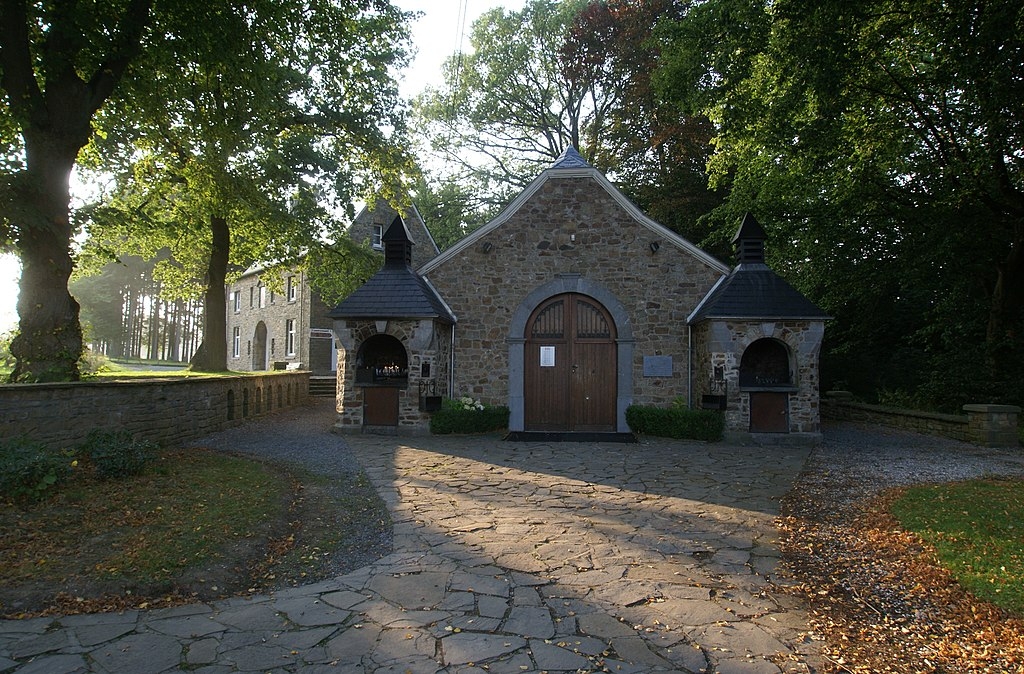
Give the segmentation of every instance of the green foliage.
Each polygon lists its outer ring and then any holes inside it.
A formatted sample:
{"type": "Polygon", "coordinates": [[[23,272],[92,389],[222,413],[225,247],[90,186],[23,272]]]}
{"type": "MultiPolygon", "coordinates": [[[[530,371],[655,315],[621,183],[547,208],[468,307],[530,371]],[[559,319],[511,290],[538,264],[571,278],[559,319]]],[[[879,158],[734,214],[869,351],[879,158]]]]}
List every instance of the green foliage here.
{"type": "Polygon", "coordinates": [[[34,501],[40,499],[67,478],[75,463],[70,452],[54,449],[24,438],[9,439],[0,442],[0,496],[7,497],[17,501],[34,501]]]}
{"type": "Polygon", "coordinates": [[[626,422],[634,433],[679,439],[690,439],[706,441],[718,441],[722,439],[724,430],[724,416],[720,413],[708,410],[692,410],[677,402],[668,408],[640,405],[630,405],[626,411],[626,422]]]}
{"type": "Polygon", "coordinates": [[[715,153],[709,162],[712,184],[729,192],[725,202],[707,221],[719,229],[717,240],[728,239],[743,211],[754,211],[768,232],[770,264],[836,318],[828,330],[822,356],[822,379],[843,379],[866,398],[879,389],[901,390],[942,405],[981,392],[985,400],[1017,402],[1024,398],[1021,375],[1024,368],[1024,258],[1018,252],[1024,242],[1024,165],[1019,150],[1024,125],[1022,61],[1024,16],[1012,3],[994,3],[870,0],[863,2],[788,0],[769,3],[713,0],[693,4],[683,18],[661,24],[662,58],[657,80],[665,97],[687,111],[706,113],[715,124],[715,153]]]}
{"type": "Polygon", "coordinates": [[[443,401],[442,408],[432,413],[430,421],[431,432],[435,434],[461,434],[484,433],[506,429],[508,427],[509,409],[504,406],[488,406],[467,397],[457,399],[447,399],[443,401]]]}
{"type": "Polygon", "coordinates": [[[302,263],[308,274],[310,284],[320,295],[322,300],[329,306],[333,306],[348,296],[378,271],[383,262],[382,256],[373,251],[368,242],[354,242],[349,236],[341,236],[333,246],[316,245],[311,248],[302,263]]]}
{"type": "Polygon", "coordinates": [[[915,533],[934,547],[941,563],[950,570],[963,587],[978,596],[1020,616],[1024,616],[1024,545],[1019,526],[1024,519],[1024,481],[977,480],[963,483],[911,487],[890,508],[904,528],[915,533]]]}
{"type": "Polygon", "coordinates": [[[156,456],[157,444],[136,438],[130,432],[123,430],[114,431],[97,429],[90,432],[85,441],[79,448],[80,455],[89,460],[96,474],[103,479],[119,479],[140,474],[156,456]]]}
{"type": "Polygon", "coordinates": [[[0,376],[10,372],[14,365],[14,359],[10,351],[10,346],[17,333],[17,329],[13,329],[6,333],[0,334],[0,376]]]}

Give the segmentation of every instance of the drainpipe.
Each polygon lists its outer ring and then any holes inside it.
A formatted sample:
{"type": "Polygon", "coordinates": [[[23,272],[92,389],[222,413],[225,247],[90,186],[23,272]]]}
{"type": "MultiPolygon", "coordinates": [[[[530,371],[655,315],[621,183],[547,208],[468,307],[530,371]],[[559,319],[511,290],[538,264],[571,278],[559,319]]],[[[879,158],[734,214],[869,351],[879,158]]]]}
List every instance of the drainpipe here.
{"type": "Polygon", "coordinates": [[[694,408],[693,401],[693,353],[692,330],[692,326],[688,324],[687,327],[688,345],[687,374],[687,381],[688,389],[687,394],[688,408],[692,410],[694,408]]]}
{"type": "Polygon", "coordinates": [[[454,399],[454,386],[455,364],[455,333],[456,327],[454,323],[451,326],[451,338],[449,364],[449,388],[448,386],[449,399],[454,399]]]}

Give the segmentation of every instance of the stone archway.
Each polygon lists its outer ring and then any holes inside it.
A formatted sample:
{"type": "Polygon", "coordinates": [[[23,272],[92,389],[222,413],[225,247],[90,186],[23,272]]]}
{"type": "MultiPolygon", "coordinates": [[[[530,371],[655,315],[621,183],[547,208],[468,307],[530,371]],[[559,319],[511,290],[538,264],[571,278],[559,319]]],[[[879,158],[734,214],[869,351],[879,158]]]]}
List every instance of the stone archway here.
{"type": "Polygon", "coordinates": [[[632,401],[632,374],[634,343],[630,318],[623,304],[604,286],[576,274],[559,274],[555,279],[536,288],[526,296],[512,315],[507,341],[509,345],[509,431],[525,431],[525,411],[526,329],[531,317],[541,304],[557,295],[573,293],[593,298],[603,307],[614,326],[615,374],[615,432],[626,433],[630,431],[625,420],[625,410],[632,401]]]}

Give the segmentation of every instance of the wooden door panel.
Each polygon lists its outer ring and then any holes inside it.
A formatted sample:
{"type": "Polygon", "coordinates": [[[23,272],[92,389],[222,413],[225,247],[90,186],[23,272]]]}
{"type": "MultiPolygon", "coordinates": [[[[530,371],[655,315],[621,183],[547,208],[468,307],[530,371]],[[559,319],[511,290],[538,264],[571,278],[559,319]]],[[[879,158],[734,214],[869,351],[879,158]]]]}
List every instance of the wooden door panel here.
{"type": "Polygon", "coordinates": [[[524,360],[524,429],[529,430],[568,431],[615,431],[616,422],[616,349],[613,324],[605,309],[589,297],[570,293],[551,298],[537,307],[527,324],[524,360]],[[544,347],[554,348],[554,362],[541,363],[544,347]]]}
{"type": "Polygon", "coordinates": [[[567,388],[570,365],[568,358],[567,346],[564,342],[543,344],[545,343],[527,343],[524,362],[525,390],[529,392],[525,399],[524,426],[527,430],[563,430],[568,413],[569,396],[567,388]],[[554,352],[554,365],[541,365],[542,348],[552,348],[554,352]]]}
{"type": "Polygon", "coordinates": [[[749,392],[750,416],[750,431],[761,433],[789,433],[788,406],[788,393],[782,392],[763,392],[749,392]]]}
{"type": "Polygon", "coordinates": [[[363,392],[364,403],[363,412],[363,424],[367,426],[398,426],[399,420],[399,389],[395,387],[364,387],[363,392]]]}
{"type": "Polygon", "coordinates": [[[570,398],[572,402],[571,426],[570,430],[583,431],[601,431],[614,430],[616,414],[615,365],[616,356],[614,344],[602,343],[576,342],[573,347],[573,366],[570,378],[570,398]]]}

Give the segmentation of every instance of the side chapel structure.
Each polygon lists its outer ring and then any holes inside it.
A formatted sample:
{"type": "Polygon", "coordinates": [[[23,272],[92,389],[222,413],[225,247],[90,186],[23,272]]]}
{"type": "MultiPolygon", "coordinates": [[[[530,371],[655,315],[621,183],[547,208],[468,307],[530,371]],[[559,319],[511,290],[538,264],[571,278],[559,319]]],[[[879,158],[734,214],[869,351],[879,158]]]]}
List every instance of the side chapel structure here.
{"type": "Polygon", "coordinates": [[[337,431],[427,432],[430,413],[441,397],[470,396],[490,405],[508,405],[510,432],[579,433],[629,433],[624,414],[630,404],[670,405],[679,398],[692,406],[723,410],[728,432],[819,435],[818,357],[826,315],[764,264],[764,231],[748,213],[736,234],[738,265],[732,269],[647,216],[571,147],[491,221],[441,254],[413,268],[413,235],[400,217],[383,232],[385,267],[330,312],[338,345],[337,431]]]}

